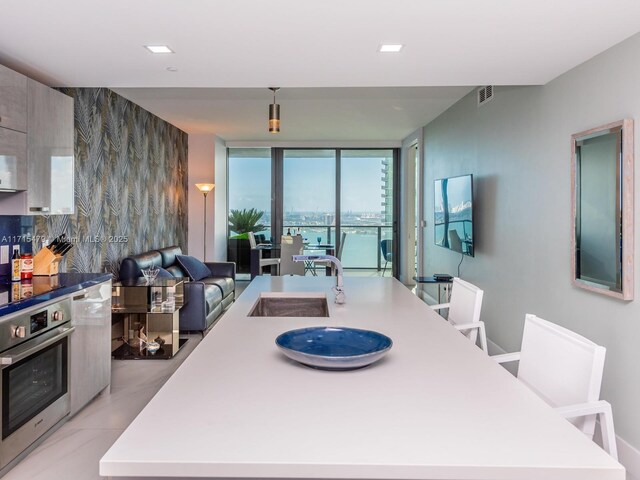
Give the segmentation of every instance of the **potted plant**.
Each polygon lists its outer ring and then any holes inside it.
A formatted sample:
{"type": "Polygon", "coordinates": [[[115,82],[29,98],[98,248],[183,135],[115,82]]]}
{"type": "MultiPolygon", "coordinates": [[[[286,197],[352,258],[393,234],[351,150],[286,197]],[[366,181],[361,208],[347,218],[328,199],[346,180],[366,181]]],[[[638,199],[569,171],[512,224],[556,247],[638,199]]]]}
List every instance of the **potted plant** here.
{"type": "Polygon", "coordinates": [[[236,263],[236,271],[239,273],[250,273],[250,246],[248,236],[248,232],[257,232],[267,229],[264,224],[259,223],[265,212],[252,208],[251,209],[231,210],[229,216],[229,231],[233,234],[229,237],[228,244],[228,260],[236,263]]]}

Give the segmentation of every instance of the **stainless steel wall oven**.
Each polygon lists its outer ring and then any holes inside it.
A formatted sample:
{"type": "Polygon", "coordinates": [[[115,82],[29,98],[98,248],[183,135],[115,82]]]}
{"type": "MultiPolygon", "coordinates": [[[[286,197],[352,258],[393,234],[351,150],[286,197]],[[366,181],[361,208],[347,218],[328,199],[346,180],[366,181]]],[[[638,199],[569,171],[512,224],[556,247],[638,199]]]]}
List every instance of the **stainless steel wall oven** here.
{"type": "Polygon", "coordinates": [[[70,326],[71,304],[69,298],[34,306],[0,318],[0,403],[1,413],[0,468],[4,467],[48,430],[70,413],[69,385],[69,336],[74,328],[70,326]]]}

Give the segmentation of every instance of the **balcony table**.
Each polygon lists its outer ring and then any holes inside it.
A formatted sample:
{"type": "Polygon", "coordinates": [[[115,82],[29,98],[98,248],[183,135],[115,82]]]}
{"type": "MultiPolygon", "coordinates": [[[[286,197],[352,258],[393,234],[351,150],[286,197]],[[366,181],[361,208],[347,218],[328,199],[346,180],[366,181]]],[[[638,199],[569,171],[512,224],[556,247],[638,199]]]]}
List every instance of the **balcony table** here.
{"type": "MultiPolygon", "coordinates": [[[[281,248],[279,244],[258,244],[255,249],[251,249],[250,256],[250,266],[251,278],[252,280],[257,276],[261,275],[259,261],[262,256],[263,252],[275,253],[278,257],[281,248]]],[[[335,255],[335,245],[331,244],[304,244],[304,250],[322,251],[328,255],[335,255]]],[[[325,268],[327,277],[328,276],[332,275],[332,267],[329,266],[325,268]]],[[[305,265],[305,274],[309,266],[305,265]]]]}
{"type": "Polygon", "coordinates": [[[100,460],[100,474],[114,479],[171,478],[411,479],[506,480],[625,480],[624,468],[445,321],[394,278],[345,277],[346,304],[333,304],[332,277],[262,277],[255,279],[224,316],[100,460]],[[294,363],[279,352],[273,340],[286,330],[320,325],[345,326],[375,330],[391,337],[395,345],[380,362],[359,370],[339,372],[316,370],[294,363]],[[286,292],[325,292],[329,301],[329,318],[246,317],[262,291],[286,292]]]}

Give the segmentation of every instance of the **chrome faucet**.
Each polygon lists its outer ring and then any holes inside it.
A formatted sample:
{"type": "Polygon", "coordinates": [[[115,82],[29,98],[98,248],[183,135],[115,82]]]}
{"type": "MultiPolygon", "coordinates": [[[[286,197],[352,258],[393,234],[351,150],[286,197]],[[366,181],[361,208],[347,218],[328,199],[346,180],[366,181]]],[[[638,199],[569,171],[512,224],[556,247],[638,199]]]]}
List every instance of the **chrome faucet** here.
{"type": "Polygon", "coordinates": [[[336,304],[345,304],[345,295],[343,287],[343,268],[339,259],[331,255],[293,255],[292,258],[294,262],[309,261],[324,260],[332,262],[336,266],[337,272],[337,283],[333,290],[336,294],[335,299],[336,304]]]}

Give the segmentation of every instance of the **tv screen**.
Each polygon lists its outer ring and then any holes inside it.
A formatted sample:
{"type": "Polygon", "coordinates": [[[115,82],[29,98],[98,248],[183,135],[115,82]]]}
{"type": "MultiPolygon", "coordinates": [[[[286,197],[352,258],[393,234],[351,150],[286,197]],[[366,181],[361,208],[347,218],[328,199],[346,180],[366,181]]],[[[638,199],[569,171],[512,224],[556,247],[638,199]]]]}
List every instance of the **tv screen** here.
{"type": "Polygon", "coordinates": [[[463,175],[435,180],[434,191],[434,220],[435,244],[469,256],[474,256],[473,215],[473,175],[463,175]]]}

